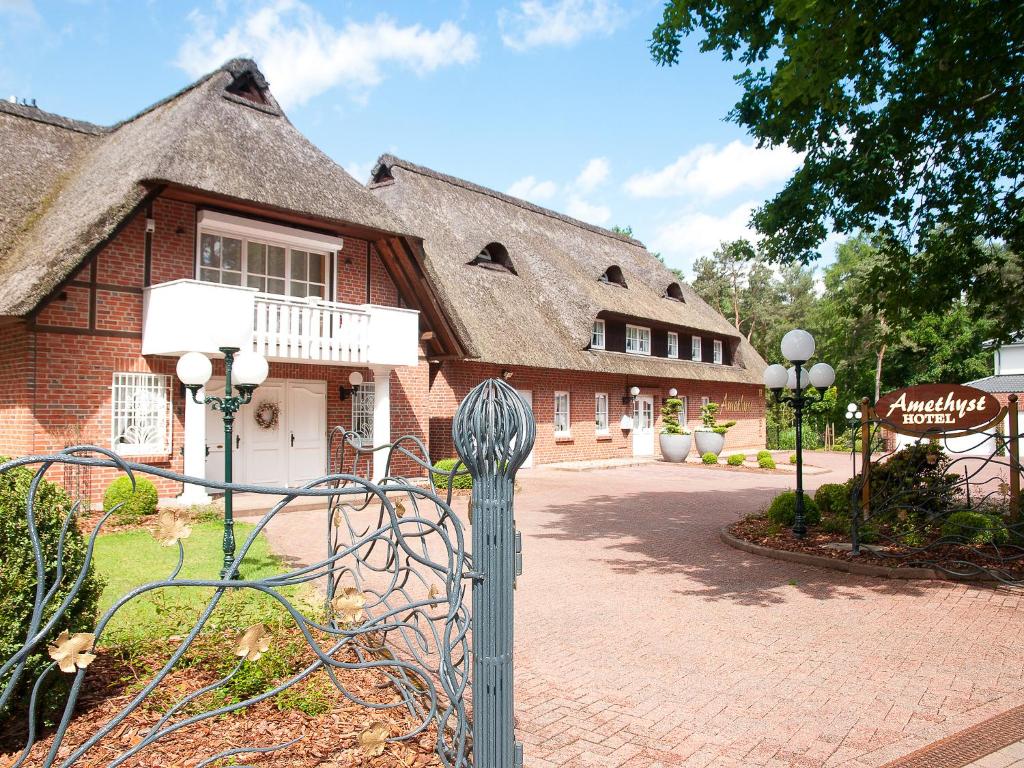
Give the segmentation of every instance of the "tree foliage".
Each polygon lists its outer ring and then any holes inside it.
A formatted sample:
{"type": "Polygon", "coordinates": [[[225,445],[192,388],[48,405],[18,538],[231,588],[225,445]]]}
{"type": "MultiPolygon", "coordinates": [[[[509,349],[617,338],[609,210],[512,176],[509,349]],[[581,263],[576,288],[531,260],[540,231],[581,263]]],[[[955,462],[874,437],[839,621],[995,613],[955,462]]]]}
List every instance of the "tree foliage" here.
{"type": "Polygon", "coordinates": [[[892,0],[876,3],[811,0],[669,0],[651,41],[653,59],[664,66],[679,63],[682,37],[702,33],[699,49],[742,64],[736,79],[743,90],[729,117],[765,146],[789,145],[803,160],[782,191],[756,211],[753,222],[764,237],[763,250],[771,261],[810,263],[830,229],[848,233],[860,230],[877,233],[877,258],[868,278],[879,289],[870,302],[897,326],[903,313],[918,317],[937,305],[965,297],[974,317],[987,317],[1001,336],[1024,327],[1024,273],[1018,254],[1024,254],[1024,11],[1020,0],[892,0]]]}

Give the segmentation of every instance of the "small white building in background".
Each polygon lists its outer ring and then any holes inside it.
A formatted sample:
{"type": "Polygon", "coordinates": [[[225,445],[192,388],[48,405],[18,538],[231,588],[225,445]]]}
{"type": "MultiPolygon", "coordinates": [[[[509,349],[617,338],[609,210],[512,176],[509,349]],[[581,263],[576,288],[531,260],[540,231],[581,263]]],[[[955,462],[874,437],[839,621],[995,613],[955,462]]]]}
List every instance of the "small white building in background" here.
{"type": "MultiPolygon", "coordinates": [[[[1017,394],[1020,398],[1024,392],[1024,333],[1019,333],[1009,343],[999,346],[994,346],[994,374],[977,380],[965,382],[966,385],[992,394],[1003,406],[1007,406],[1010,394],[1017,394]]],[[[985,433],[944,440],[944,447],[951,453],[986,456],[990,456],[996,451],[995,430],[985,433]]],[[[897,434],[897,448],[918,442],[917,438],[897,434]]],[[[1008,434],[1008,424],[1005,418],[1001,430],[1004,436],[1008,434]]],[[[1018,429],[1024,428],[1024,419],[1022,419],[1018,429]]],[[[1020,444],[1024,450],[1024,440],[1020,444]]]]}

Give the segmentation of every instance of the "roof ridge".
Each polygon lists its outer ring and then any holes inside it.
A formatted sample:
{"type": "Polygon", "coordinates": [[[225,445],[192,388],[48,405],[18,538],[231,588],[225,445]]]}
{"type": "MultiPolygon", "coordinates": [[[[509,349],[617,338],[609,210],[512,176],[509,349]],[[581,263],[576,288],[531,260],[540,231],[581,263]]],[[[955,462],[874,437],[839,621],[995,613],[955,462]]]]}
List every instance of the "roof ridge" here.
{"type": "Polygon", "coordinates": [[[380,154],[371,175],[376,174],[382,164],[397,165],[412,172],[431,177],[468,190],[494,198],[541,215],[547,216],[598,234],[646,249],[646,245],[642,241],[606,228],[591,224],[559,212],[472,182],[403,159],[389,153],[380,154]]]}
{"type": "Polygon", "coordinates": [[[31,121],[50,125],[79,133],[90,135],[102,135],[109,132],[110,128],[47,111],[35,106],[24,105],[3,99],[0,103],[0,112],[31,121]]]}
{"type": "Polygon", "coordinates": [[[109,134],[171,102],[202,85],[217,74],[224,72],[236,77],[247,71],[266,87],[266,80],[255,61],[249,58],[234,58],[169,95],[153,103],[132,115],[108,126],[104,126],[54,113],[48,112],[37,107],[24,105],[4,100],[0,101],[0,111],[18,117],[90,135],[104,135],[109,134]]]}

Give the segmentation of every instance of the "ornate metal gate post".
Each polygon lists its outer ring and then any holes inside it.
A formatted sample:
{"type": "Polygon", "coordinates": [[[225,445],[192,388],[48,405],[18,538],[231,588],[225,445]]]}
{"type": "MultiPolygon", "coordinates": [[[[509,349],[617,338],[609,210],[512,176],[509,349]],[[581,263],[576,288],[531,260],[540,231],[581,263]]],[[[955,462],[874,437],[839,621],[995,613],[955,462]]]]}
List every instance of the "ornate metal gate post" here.
{"type": "Polygon", "coordinates": [[[1020,440],[1019,433],[1019,427],[1018,398],[1016,394],[1010,394],[1008,400],[1008,441],[1007,450],[1010,460],[1009,483],[1010,510],[1011,518],[1015,523],[1020,521],[1020,473],[1021,469],[1019,451],[1020,440]]]}
{"type": "Polygon", "coordinates": [[[531,451],[536,433],[531,409],[514,389],[501,380],[487,379],[472,390],[458,408],[452,427],[454,446],[473,479],[472,502],[472,553],[475,575],[472,592],[473,726],[473,763],[476,768],[514,768],[522,763],[521,746],[515,742],[513,698],[513,587],[520,568],[519,538],[512,513],[515,475],[531,451]]]}

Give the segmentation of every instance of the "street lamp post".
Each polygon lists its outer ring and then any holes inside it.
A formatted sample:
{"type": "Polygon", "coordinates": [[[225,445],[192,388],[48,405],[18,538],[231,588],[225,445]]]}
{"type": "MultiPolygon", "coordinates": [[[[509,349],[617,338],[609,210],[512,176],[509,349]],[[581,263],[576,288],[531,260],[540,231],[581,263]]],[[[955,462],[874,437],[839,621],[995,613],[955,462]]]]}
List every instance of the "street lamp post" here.
{"type": "Polygon", "coordinates": [[[767,366],[763,378],[766,388],[772,391],[775,401],[789,403],[795,410],[796,450],[796,499],[793,532],[797,538],[805,538],[806,528],[804,510],[802,447],[803,408],[823,399],[826,390],[835,382],[835,372],[829,364],[820,362],[807,369],[803,368],[815,352],[815,342],[813,336],[804,330],[794,329],[785,334],[781,343],[782,356],[794,364],[789,370],[779,364],[767,366]],[[791,390],[794,394],[783,396],[783,388],[791,390]],[[811,396],[810,387],[817,391],[817,396],[811,396]]]}
{"type": "MultiPolygon", "coordinates": [[[[268,362],[260,355],[253,352],[240,352],[238,347],[219,347],[225,362],[225,387],[223,396],[206,395],[200,400],[199,392],[212,376],[212,362],[200,352],[188,352],[179,359],[176,369],[178,377],[191,393],[194,402],[201,405],[208,404],[212,409],[221,413],[224,427],[224,481],[229,485],[232,481],[233,427],[235,415],[242,406],[251,402],[254,389],[264,382],[268,374],[268,362]]],[[[230,487],[225,489],[224,500],[224,534],[222,547],[224,555],[221,578],[237,578],[237,573],[231,573],[235,552],[232,491],[230,487]]]]}

